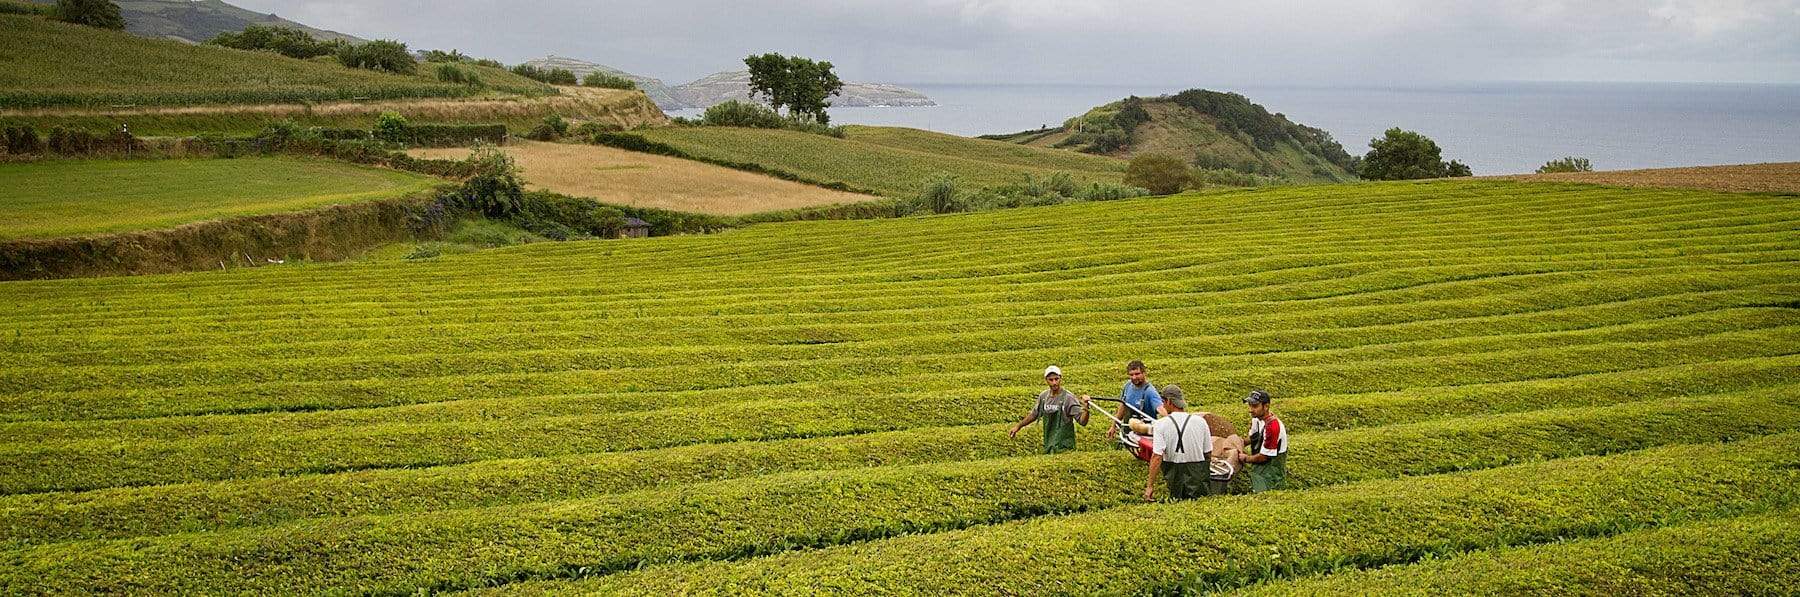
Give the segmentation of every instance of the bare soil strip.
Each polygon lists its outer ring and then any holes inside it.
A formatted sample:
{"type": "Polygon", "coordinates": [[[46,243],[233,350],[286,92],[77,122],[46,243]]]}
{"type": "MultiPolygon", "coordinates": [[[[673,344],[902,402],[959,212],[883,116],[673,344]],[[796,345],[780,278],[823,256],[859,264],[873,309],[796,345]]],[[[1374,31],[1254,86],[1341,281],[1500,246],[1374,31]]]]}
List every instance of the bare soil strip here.
{"type": "Polygon", "coordinates": [[[1736,165],[1567,173],[1502,176],[1494,178],[1530,181],[1580,182],[1627,187],[1676,188],[1744,192],[1800,193],[1800,162],[1736,165]]]}
{"type": "MultiPolygon", "coordinates": [[[[575,196],[588,197],[607,203],[723,215],[734,215],[776,210],[870,201],[873,197],[821,188],[694,161],[590,145],[520,141],[501,148],[517,160],[529,187],[575,196]]],[[[456,159],[468,156],[468,148],[420,149],[409,152],[414,157],[456,159]]]]}

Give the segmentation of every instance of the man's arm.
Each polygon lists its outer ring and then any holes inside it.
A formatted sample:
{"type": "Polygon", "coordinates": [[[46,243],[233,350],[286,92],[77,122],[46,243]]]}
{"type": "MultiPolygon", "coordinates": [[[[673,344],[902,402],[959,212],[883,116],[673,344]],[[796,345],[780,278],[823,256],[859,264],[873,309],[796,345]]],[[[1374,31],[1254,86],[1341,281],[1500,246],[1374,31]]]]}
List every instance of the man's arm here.
{"type": "Polygon", "coordinates": [[[1153,454],[1149,462],[1149,471],[1143,495],[1145,501],[1154,501],[1154,492],[1155,484],[1160,472],[1160,467],[1163,461],[1162,454],[1153,454]]]}
{"type": "Polygon", "coordinates": [[[1016,437],[1016,434],[1024,427],[1036,421],[1038,417],[1038,410],[1035,406],[1030,412],[1009,430],[1009,437],[1016,437]]]}
{"type": "Polygon", "coordinates": [[[1080,398],[1082,407],[1076,421],[1083,426],[1087,426],[1089,421],[1092,407],[1091,401],[1091,397],[1087,395],[1081,395],[1080,398]]]}

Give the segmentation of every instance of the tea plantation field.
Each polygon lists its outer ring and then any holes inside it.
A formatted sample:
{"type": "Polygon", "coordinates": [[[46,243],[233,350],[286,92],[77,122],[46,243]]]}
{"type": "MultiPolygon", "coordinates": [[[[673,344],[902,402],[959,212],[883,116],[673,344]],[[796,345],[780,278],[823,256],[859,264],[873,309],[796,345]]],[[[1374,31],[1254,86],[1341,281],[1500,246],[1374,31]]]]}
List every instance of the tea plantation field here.
{"type": "Polygon", "coordinates": [[[162,228],[223,217],[266,214],[399,197],[425,191],[446,181],[424,175],[354,165],[337,161],[283,157],[248,157],[236,159],[101,159],[0,163],[0,195],[8,198],[0,207],[0,238],[48,238],[162,228]]]}
{"type": "Polygon", "coordinates": [[[196,274],[0,283],[0,594],[421,592],[692,593],[1095,594],[1222,590],[1270,594],[1475,592],[1784,593],[1800,579],[1800,202],[1788,196],[1469,180],[1277,188],[919,218],[759,225],[708,236],[539,244],[419,261],[299,265],[196,274]],[[1265,387],[1292,433],[1289,490],[1175,503],[1142,503],[1143,465],[1105,447],[1099,423],[1080,431],[1079,452],[1041,456],[1035,427],[1010,440],[1004,430],[1028,408],[1045,364],[1060,364],[1073,391],[1115,393],[1130,358],[1147,360],[1155,383],[1180,383],[1197,406],[1247,422],[1238,395],[1265,387]]]}

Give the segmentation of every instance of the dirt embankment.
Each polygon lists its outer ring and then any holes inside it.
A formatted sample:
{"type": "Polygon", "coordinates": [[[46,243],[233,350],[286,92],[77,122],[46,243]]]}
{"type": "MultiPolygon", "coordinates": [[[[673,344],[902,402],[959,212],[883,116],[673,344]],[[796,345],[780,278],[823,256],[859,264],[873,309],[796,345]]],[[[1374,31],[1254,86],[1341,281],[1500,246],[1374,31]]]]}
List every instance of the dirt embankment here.
{"type": "Polygon", "coordinates": [[[1736,192],[1763,192],[1789,194],[1800,194],[1800,162],[1735,165],[1568,173],[1518,175],[1493,177],[1499,179],[1545,182],[1549,181],[1589,183],[1628,187],[1699,189],[1736,192]]]}
{"type": "Polygon", "coordinates": [[[0,241],[0,281],[15,280],[150,274],[261,266],[288,260],[335,261],[352,257],[370,248],[430,235],[434,229],[419,216],[430,216],[422,207],[430,200],[428,196],[338,205],[309,211],[233,218],[189,224],[168,229],[54,239],[24,239],[0,241]]]}

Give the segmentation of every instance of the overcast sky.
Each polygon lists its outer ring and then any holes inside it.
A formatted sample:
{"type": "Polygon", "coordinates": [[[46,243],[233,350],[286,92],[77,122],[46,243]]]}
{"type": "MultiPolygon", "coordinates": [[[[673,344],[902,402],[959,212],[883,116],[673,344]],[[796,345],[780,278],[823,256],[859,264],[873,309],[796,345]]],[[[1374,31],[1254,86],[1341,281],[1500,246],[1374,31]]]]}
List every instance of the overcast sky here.
{"type": "Polygon", "coordinates": [[[416,49],[451,48],[512,63],[553,53],[588,60],[676,83],[740,66],[745,54],[775,51],[833,61],[848,80],[912,83],[1081,83],[1172,86],[1208,84],[1395,84],[1497,80],[1763,82],[1800,83],[1800,0],[1589,0],[1575,1],[1453,0],[788,0],[776,3],[738,0],[513,0],[227,0],[247,8],[366,38],[395,38],[416,49]]]}

